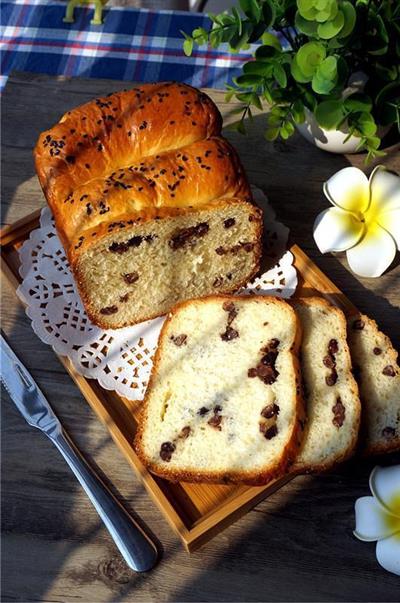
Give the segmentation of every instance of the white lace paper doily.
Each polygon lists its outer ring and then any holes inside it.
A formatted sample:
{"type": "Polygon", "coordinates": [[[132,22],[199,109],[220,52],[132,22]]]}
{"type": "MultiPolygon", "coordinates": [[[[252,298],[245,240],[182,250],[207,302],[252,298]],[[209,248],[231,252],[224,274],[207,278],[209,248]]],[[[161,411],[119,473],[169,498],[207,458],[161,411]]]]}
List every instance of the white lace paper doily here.
{"type": "MultiPolygon", "coordinates": [[[[23,280],[16,293],[26,306],[26,313],[31,320],[33,330],[42,341],[50,345],[56,353],[69,357],[77,371],[85,377],[96,379],[103,388],[114,391],[130,400],[142,400],[146,388],[152,364],[152,359],[164,317],[159,318],[119,330],[102,330],[91,323],[87,317],[74,283],[62,244],[58,238],[50,210],[46,207],[41,211],[40,228],[33,231],[20,249],[20,274],[23,280]]],[[[265,219],[265,235],[264,260],[267,270],[239,293],[267,294],[287,298],[291,297],[297,287],[297,275],[293,263],[293,256],[286,248],[289,230],[281,223],[275,221],[275,214],[262,191],[253,187],[253,192],[256,202],[263,207],[265,219]]]]}

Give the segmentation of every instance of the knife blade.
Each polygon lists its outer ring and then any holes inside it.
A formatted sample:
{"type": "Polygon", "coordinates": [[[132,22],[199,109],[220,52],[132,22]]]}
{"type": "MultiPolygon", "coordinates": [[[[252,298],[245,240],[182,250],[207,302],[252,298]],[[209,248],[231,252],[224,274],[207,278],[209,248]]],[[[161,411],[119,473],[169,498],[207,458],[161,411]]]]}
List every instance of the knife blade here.
{"type": "Polygon", "coordinates": [[[28,424],[41,430],[53,443],[59,450],[84,489],[104,523],[118,548],[130,568],[139,572],[148,571],[155,565],[158,555],[156,546],[142,528],[126,511],[90,466],[76,447],[62,425],[45,397],[30,374],[8,344],[2,334],[0,341],[1,355],[1,380],[14,403],[28,424]]]}

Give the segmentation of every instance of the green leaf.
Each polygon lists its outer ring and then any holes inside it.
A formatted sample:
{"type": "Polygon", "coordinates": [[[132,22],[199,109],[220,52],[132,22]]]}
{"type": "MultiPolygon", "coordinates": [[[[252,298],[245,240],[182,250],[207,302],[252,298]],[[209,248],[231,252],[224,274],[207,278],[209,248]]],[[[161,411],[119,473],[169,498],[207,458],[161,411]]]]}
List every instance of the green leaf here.
{"type": "Polygon", "coordinates": [[[312,88],[317,94],[324,95],[330,94],[330,92],[335,88],[336,82],[331,80],[320,77],[316,73],[312,80],[312,88]]]}
{"type": "Polygon", "coordinates": [[[365,136],[369,137],[374,136],[377,130],[377,126],[371,114],[369,113],[361,113],[357,119],[355,123],[358,130],[365,136]]]}
{"type": "Polygon", "coordinates": [[[279,51],[274,47],[270,45],[261,45],[263,46],[259,46],[256,50],[255,55],[257,59],[270,59],[278,56],[279,55],[279,51]]]}
{"type": "Polygon", "coordinates": [[[242,32],[242,20],[239,12],[236,7],[232,7],[232,13],[235,19],[236,25],[237,25],[238,35],[241,36],[242,32]]]}
{"type": "Polygon", "coordinates": [[[262,5],[262,13],[263,21],[265,25],[265,28],[268,29],[272,27],[274,23],[276,17],[276,13],[274,3],[269,0],[265,0],[263,4],[262,5]]]}
{"type": "Polygon", "coordinates": [[[329,56],[321,62],[317,69],[316,75],[321,78],[331,80],[333,81],[337,75],[337,59],[333,56],[329,56]]]}
{"type": "Polygon", "coordinates": [[[372,137],[368,137],[368,144],[369,148],[376,149],[378,149],[381,143],[381,141],[379,137],[375,136],[370,136],[372,137]]]}
{"type": "Polygon", "coordinates": [[[378,121],[383,125],[388,125],[392,123],[397,123],[400,128],[400,79],[399,81],[390,83],[383,87],[375,99],[375,103],[378,107],[378,121]]]}
{"type": "Polygon", "coordinates": [[[325,95],[330,93],[336,85],[338,77],[337,70],[337,59],[333,56],[329,56],[321,62],[317,69],[315,74],[312,80],[312,89],[318,94],[323,94],[325,95]]]}
{"type": "Polygon", "coordinates": [[[377,49],[373,50],[368,50],[368,54],[375,56],[381,56],[386,54],[388,50],[388,44],[384,44],[384,45],[377,49]]]}
{"type": "Polygon", "coordinates": [[[387,82],[393,82],[397,80],[398,79],[397,66],[393,66],[387,67],[383,65],[376,62],[375,65],[375,69],[377,74],[379,78],[387,82]]]}
{"type": "Polygon", "coordinates": [[[262,104],[259,97],[256,93],[252,93],[251,104],[256,107],[260,110],[262,110],[262,104]]]}
{"type": "Polygon", "coordinates": [[[284,126],[285,130],[288,135],[288,136],[292,136],[295,131],[295,127],[291,121],[286,121],[285,125],[284,126]]]}
{"type": "Polygon", "coordinates": [[[217,29],[211,31],[209,35],[209,41],[212,48],[217,48],[222,42],[223,30],[217,29]]]}
{"type": "Polygon", "coordinates": [[[248,39],[249,43],[253,43],[259,41],[265,30],[265,26],[263,22],[261,21],[260,23],[256,24],[248,24],[252,26],[252,30],[248,39]]]}
{"type": "Polygon", "coordinates": [[[186,56],[191,56],[193,49],[194,42],[192,38],[187,38],[183,43],[183,50],[186,56]]]}
{"type": "Polygon", "coordinates": [[[315,18],[317,22],[322,23],[327,21],[332,20],[336,17],[338,10],[338,5],[336,0],[326,0],[326,1],[323,7],[321,2],[320,4],[321,8],[318,8],[318,1],[313,3],[318,11],[315,18]]]}
{"type": "Polygon", "coordinates": [[[242,22],[242,32],[240,36],[236,31],[229,41],[232,48],[237,49],[244,48],[244,47],[248,41],[251,34],[253,30],[253,26],[248,22],[242,22]]]}
{"type": "Polygon", "coordinates": [[[295,26],[297,30],[305,34],[310,37],[317,37],[317,32],[318,24],[314,21],[307,20],[303,17],[301,15],[299,11],[297,11],[295,17],[295,26]]]}
{"type": "Polygon", "coordinates": [[[296,57],[296,55],[293,59],[291,66],[291,73],[293,77],[297,82],[302,83],[307,83],[311,81],[312,80],[312,76],[305,76],[298,65],[296,57]]]}
{"type": "Polygon", "coordinates": [[[203,28],[197,28],[193,30],[192,35],[192,36],[196,43],[200,45],[203,44],[207,43],[208,39],[208,32],[203,28]]]}
{"type": "Polygon", "coordinates": [[[340,122],[343,118],[345,114],[342,100],[327,100],[318,104],[315,110],[315,116],[319,125],[328,130],[334,129],[340,122]]]}
{"type": "Polygon", "coordinates": [[[305,115],[304,106],[301,100],[299,99],[294,102],[291,113],[293,120],[298,124],[303,123],[305,120],[305,115]]]}
{"type": "Polygon", "coordinates": [[[225,95],[225,101],[229,103],[235,94],[235,89],[227,85],[228,89],[228,90],[225,95]]]}
{"type": "Polygon", "coordinates": [[[315,74],[316,69],[320,63],[324,60],[326,55],[326,51],[324,47],[321,43],[314,41],[307,43],[300,48],[296,54],[296,58],[297,64],[300,69],[305,76],[311,76],[315,74]]]}
{"type": "Polygon", "coordinates": [[[290,134],[286,131],[285,127],[281,127],[283,128],[280,128],[279,133],[281,137],[283,140],[287,140],[290,136],[290,134]]]}
{"type": "Polygon", "coordinates": [[[236,25],[232,25],[224,27],[224,29],[220,30],[219,35],[217,38],[220,44],[221,43],[226,43],[231,41],[235,35],[239,35],[237,33],[237,29],[236,25]]]}
{"type": "Polygon", "coordinates": [[[250,103],[252,95],[252,92],[248,92],[244,93],[240,93],[236,94],[236,98],[242,102],[247,103],[247,104],[250,103]]]}
{"type": "Polygon", "coordinates": [[[370,97],[364,94],[360,93],[355,93],[345,99],[344,102],[345,109],[351,112],[367,112],[371,111],[372,107],[372,101],[370,97]]]}
{"type": "Polygon", "coordinates": [[[244,13],[249,19],[258,23],[260,20],[262,12],[261,6],[257,0],[239,0],[240,7],[244,13]]]}
{"type": "Polygon", "coordinates": [[[268,116],[268,126],[278,126],[280,127],[282,122],[282,118],[280,115],[276,115],[272,113],[271,112],[268,116]]]}
{"type": "Polygon", "coordinates": [[[237,77],[236,81],[239,86],[248,87],[258,85],[262,83],[263,81],[263,77],[259,75],[253,74],[244,74],[237,77]]]}
{"type": "Polygon", "coordinates": [[[317,30],[319,36],[323,39],[330,39],[337,35],[344,26],[344,16],[343,11],[339,10],[336,16],[333,20],[324,22],[319,25],[317,30]]]}
{"type": "Polygon", "coordinates": [[[341,38],[347,37],[353,30],[356,23],[356,11],[353,5],[348,1],[346,0],[341,3],[340,8],[343,13],[344,17],[344,26],[340,31],[338,35],[341,38]]]}
{"type": "Polygon", "coordinates": [[[309,1],[311,0],[297,0],[297,5],[300,15],[306,19],[311,21],[315,19],[318,12],[314,7],[312,2],[309,1]]]}
{"type": "Polygon", "coordinates": [[[287,84],[287,78],[285,70],[280,64],[276,63],[274,66],[273,70],[273,74],[275,79],[279,86],[283,87],[281,88],[286,88],[287,84]]]}
{"type": "Polygon", "coordinates": [[[273,100],[271,92],[264,83],[264,89],[262,93],[263,98],[270,104],[274,103],[273,102],[273,100]]]}
{"type": "MultiPolygon", "coordinates": [[[[366,148],[367,142],[366,138],[365,137],[361,137],[361,139],[356,148],[356,151],[360,151],[365,148],[366,148]]],[[[349,136],[344,140],[344,144],[348,139],[352,134],[353,136],[353,132],[351,132],[350,136],[349,136]]],[[[356,135],[358,134],[356,133],[355,133],[356,135]]]]}
{"type": "Polygon", "coordinates": [[[265,133],[264,135],[267,141],[271,142],[277,139],[279,135],[279,128],[268,128],[265,133]]]}
{"type": "Polygon", "coordinates": [[[304,87],[300,86],[302,93],[302,99],[304,103],[304,104],[310,111],[315,112],[316,107],[318,102],[315,96],[311,91],[304,87]]]}
{"type": "Polygon", "coordinates": [[[228,14],[225,12],[220,15],[220,20],[222,25],[237,25],[235,16],[233,15],[228,14]]]}
{"type": "Polygon", "coordinates": [[[385,24],[380,15],[375,14],[373,18],[369,20],[368,25],[368,29],[366,37],[366,41],[368,50],[368,53],[374,56],[380,56],[386,54],[388,47],[389,38],[387,30],[385,24]]]}
{"type": "Polygon", "coordinates": [[[380,109],[378,115],[378,122],[382,125],[388,125],[392,124],[397,123],[399,131],[400,133],[400,99],[386,102],[380,109]]]}
{"type": "MultiPolygon", "coordinates": [[[[327,19],[331,20],[335,18],[339,10],[339,2],[338,4],[337,0],[330,0],[330,2],[329,11],[330,11],[329,18],[327,19]]],[[[341,9],[341,5],[340,3],[340,7],[341,9]]]]}
{"type": "Polygon", "coordinates": [[[253,74],[260,75],[264,77],[271,77],[273,73],[274,65],[273,63],[269,63],[265,61],[259,61],[255,60],[244,64],[242,69],[244,74],[253,74]]]}
{"type": "Polygon", "coordinates": [[[262,35],[261,40],[263,44],[263,45],[268,46],[275,48],[278,52],[282,51],[282,47],[280,42],[276,36],[268,32],[266,32],[262,35]]]}
{"type": "Polygon", "coordinates": [[[346,45],[346,42],[344,38],[340,38],[336,37],[326,41],[326,46],[328,50],[336,50],[342,48],[346,45]]]}

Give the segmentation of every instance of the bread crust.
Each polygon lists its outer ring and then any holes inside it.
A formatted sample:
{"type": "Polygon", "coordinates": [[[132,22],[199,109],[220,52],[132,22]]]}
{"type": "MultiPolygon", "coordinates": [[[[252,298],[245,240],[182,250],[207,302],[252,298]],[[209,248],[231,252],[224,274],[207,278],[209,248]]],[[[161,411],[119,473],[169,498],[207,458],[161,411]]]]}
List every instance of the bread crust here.
{"type": "MultiPolygon", "coordinates": [[[[250,201],[251,195],[246,177],[237,153],[223,137],[213,137],[208,139],[197,141],[186,147],[159,153],[155,156],[145,157],[138,161],[107,172],[100,177],[79,184],[65,198],[58,196],[52,207],[58,231],[69,258],[75,246],[73,242],[80,238],[87,238],[87,230],[119,220],[122,214],[134,214],[154,208],[167,207],[199,207],[215,199],[223,197],[235,197],[250,201]]],[[[82,252],[82,248],[78,247],[78,253],[82,252]]],[[[96,237],[90,243],[96,242],[96,237]]]]}
{"type": "MultiPolygon", "coordinates": [[[[341,325],[341,340],[346,344],[342,351],[345,355],[350,367],[349,378],[351,384],[350,388],[353,395],[358,401],[356,422],[354,426],[354,435],[346,450],[328,462],[311,465],[293,466],[290,471],[295,474],[310,474],[323,472],[331,469],[353,456],[356,450],[360,426],[361,410],[361,405],[359,395],[358,385],[352,374],[351,369],[352,365],[349,347],[347,343],[347,327],[345,315],[338,307],[334,306],[322,297],[316,296],[294,299],[290,301],[291,305],[306,305],[313,306],[317,305],[331,313],[335,313],[341,325]]],[[[307,407],[305,411],[307,415],[307,407]]]]}
{"type": "MultiPolygon", "coordinates": [[[[150,377],[143,402],[138,422],[138,426],[134,442],[134,448],[139,458],[149,471],[172,482],[196,482],[228,484],[233,483],[240,483],[257,486],[264,485],[283,474],[298,452],[302,435],[301,421],[304,417],[304,404],[300,384],[300,368],[298,360],[298,351],[301,340],[301,326],[298,317],[290,306],[296,323],[296,330],[294,340],[290,352],[296,377],[296,411],[297,418],[290,438],[279,461],[273,466],[267,468],[263,471],[245,472],[213,472],[185,470],[178,471],[154,464],[146,455],[142,446],[142,440],[147,418],[148,399],[161,358],[163,336],[176,311],[192,303],[203,303],[209,300],[232,301],[238,300],[237,296],[225,295],[212,295],[196,300],[188,300],[176,304],[168,315],[159,335],[158,344],[150,377]]],[[[269,296],[253,295],[255,296],[241,296],[240,299],[257,300],[278,305],[289,306],[282,300],[269,296]]]]}
{"type": "MultiPolygon", "coordinates": [[[[141,219],[146,222],[154,215],[184,215],[210,205],[213,200],[228,198],[251,202],[252,197],[248,181],[238,155],[228,141],[221,136],[222,119],[217,107],[206,94],[190,86],[172,81],[154,84],[147,84],[95,99],[66,113],[55,126],[40,135],[34,150],[35,167],[45,196],[54,216],[56,227],[78,285],[80,295],[90,320],[102,328],[110,328],[110,324],[104,316],[99,316],[94,309],[79,270],[79,259],[86,250],[97,243],[113,224],[141,219]]],[[[259,271],[262,226],[257,233],[257,248],[254,254],[254,266],[243,285],[259,271]]],[[[150,311],[147,317],[140,317],[140,322],[161,315],[150,311]]],[[[114,329],[136,323],[121,321],[114,329]]]]}
{"type": "Polygon", "coordinates": [[[92,100],[66,113],[55,126],[40,135],[34,153],[36,168],[41,185],[48,201],[54,211],[58,203],[82,183],[111,173],[118,168],[166,150],[185,146],[199,140],[219,135],[222,127],[222,118],[215,104],[206,94],[188,85],[174,82],[161,82],[153,84],[146,84],[92,100]]]}
{"type": "MultiPolygon", "coordinates": [[[[375,456],[392,452],[396,452],[400,450],[400,434],[390,440],[385,441],[383,440],[379,443],[372,444],[368,442],[361,427],[361,435],[358,452],[364,457],[375,456]]],[[[389,337],[380,330],[376,321],[361,313],[352,315],[348,320],[348,323],[353,322],[356,320],[361,320],[368,324],[371,328],[373,330],[380,334],[383,339],[385,345],[392,365],[396,366],[399,370],[398,359],[398,354],[393,346],[389,337]]],[[[399,392],[399,413],[400,411],[400,390],[399,392]]]]}
{"type": "MultiPolygon", "coordinates": [[[[123,224],[137,223],[142,224],[149,222],[157,218],[166,219],[177,216],[198,215],[200,211],[206,211],[222,207],[240,205],[247,207],[252,216],[256,232],[256,242],[253,252],[253,269],[248,277],[231,290],[231,292],[239,290],[259,273],[262,253],[263,211],[253,203],[238,199],[230,198],[228,199],[218,199],[198,208],[189,207],[175,208],[171,207],[149,208],[138,213],[134,216],[130,215],[123,216],[117,221],[113,223],[105,223],[88,231],[79,251],[83,251],[92,244],[92,240],[99,241],[113,232],[117,232],[123,224]],[[115,228],[110,229],[110,225],[115,224],[115,228]],[[92,237],[94,231],[96,236],[92,237]]],[[[79,259],[81,254],[72,250],[70,266],[75,278],[78,290],[88,316],[91,322],[106,330],[110,326],[95,309],[86,291],[79,267],[79,259]]],[[[137,321],[139,323],[162,316],[160,312],[154,311],[137,321]]],[[[131,321],[118,323],[112,328],[120,328],[137,323],[131,321]]]]}

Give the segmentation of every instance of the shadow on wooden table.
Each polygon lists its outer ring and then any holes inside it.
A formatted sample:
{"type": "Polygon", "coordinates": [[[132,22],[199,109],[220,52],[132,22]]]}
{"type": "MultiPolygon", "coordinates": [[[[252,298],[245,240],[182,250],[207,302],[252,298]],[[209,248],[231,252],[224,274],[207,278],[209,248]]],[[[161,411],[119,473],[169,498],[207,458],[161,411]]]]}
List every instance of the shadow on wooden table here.
{"type": "MultiPolygon", "coordinates": [[[[398,577],[386,572],[376,563],[374,543],[363,543],[355,539],[352,533],[354,526],[354,504],[359,495],[369,495],[368,477],[374,462],[354,460],[333,473],[314,477],[296,478],[295,492],[284,504],[274,507],[274,496],[257,507],[253,513],[259,520],[253,521],[251,530],[244,530],[240,538],[230,540],[227,531],[227,545],[224,554],[207,563],[202,573],[188,584],[179,585],[172,595],[170,600],[181,601],[197,601],[196,593],[204,592],[206,584],[210,594],[201,600],[236,601],[310,601],[321,600],[346,601],[396,601],[398,597],[398,577]]],[[[399,462],[400,456],[391,455],[384,462],[399,462]]],[[[209,556],[200,550],[193,557],[209,556]]]]}
{"type": "MultiPolygon", "coordinates": [[[[144,575],[134,574],[124,565],[94,512],[88,512],[85,496],[58,454],[43,436],[27,427],[9,401],[4,397],[3,464],[3,542],[3,595],[19,593],[19,600],[43,600],[58,575],[63,573],[63,579],[82,586],[102,581],[113,594],[109,601],[135,600],[139,589],[142,594],[162,591],[165,573],[177,575],[164,600],[181,601],[354,600],[396,601],[396,578],[380,570],[375,560],[374,545],[356,541],[352,535],[354,502],[359,495],[368,495],[368,476],[373,462],[354,461],[328,475],[297,478],[242,519],[238,529],[230,528],[189,559],[175,539],[155,571],[144,575]],[[191,577],[185,581],[180,580],[179,564],[190,566],[191,577]],[[79,514],[86,519],[86,529],[79,523],[79,537],[73,524],[79,514]],[[104,562],[98,563],[98,544],[106,550],[104,562]],[[24,587],[24,575],[29,575],[29,587],[24,587]]],[[[312,239],[312,225],[317,213],[329,205],[322,193],[322,183],[339,169],[351,164],[362,167],[363,156],[337,156],[321,152],[296,135],[286,143],[267,143],[261,135],[266,116],[256,116],[246,138],[230,131],[226,134],[238,149],[251,181],[266,192],[280,219],[290,227],[293,238],[361,310],[378,319],[384,329],[399,343],[397,309],[391,304],[399,271],[397,267],[378,281],[357,278],[349,272],[342,257],[320,256],[312,239]]],[[[39,133],[57,121],[62,113],[94,96],[126,87],[126,82],[90,80],[57,82],[55,78],[25,74],[11,79],[3,97],[3,142],[7,154],[2,182],[5,211],[2,222],[11,222],[45,203],[33,170],[32,147],[39,133]]],[[[7,313],[7,334],[21,359],[32,372],[81,449],[92,459],[94,455],[115,486],[115,492],[126,491],[125,503],[130,512],[139,506],[151,518],[147,508],[154,509],[137,481],[131,485],[131,470],[125,462],[117,463],[119,453],[56,359],[51,349],[33,336],[29,321],[9,291],[3,295],[11,311],[7,313]]],[[[210,95],[218,100],[224,114],[229,111],[221,93],[210,91],[210,95]]],[[[391,153],[381,163],[394,161],[391,153]]]]}

